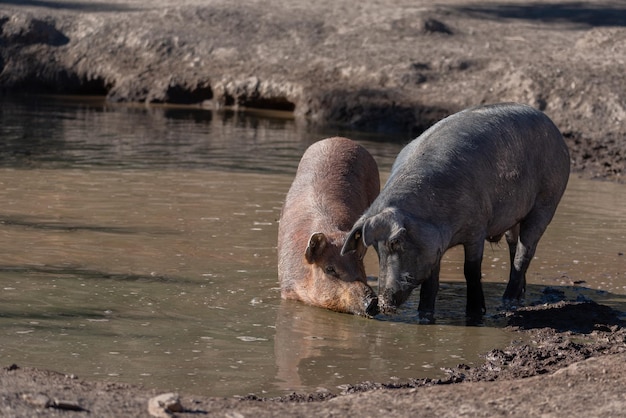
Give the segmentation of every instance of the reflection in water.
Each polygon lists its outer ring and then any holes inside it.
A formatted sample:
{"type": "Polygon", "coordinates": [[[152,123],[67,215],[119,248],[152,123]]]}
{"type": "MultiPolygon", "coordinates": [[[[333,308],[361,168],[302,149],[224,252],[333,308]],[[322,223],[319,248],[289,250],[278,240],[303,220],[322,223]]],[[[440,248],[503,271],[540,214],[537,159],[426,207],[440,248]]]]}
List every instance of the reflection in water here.
{"type": "MultiPolygon", "coordinates": [[[[65,99],[33,97],[9,100],[0,96],[0,145],[1,165],[11,167],[37,167],[48,168],[71,167],[90,167],[165,168],[205,169],[278,173],[295,173],[300,156],[311,143],[325,136],[342,135],[341,131],[323,132],[312,132],[301,127],[292,119],[280,113],[269,113],[260,118],[231,111],[216,113],[204,109],[109,105],[100,97],[89,102],[81,101],[69,102],[65,99]]],[[[355,135],[369,141],[368,147],[383,167],[390,165],[400,145],[377,142],[378,137],[360,134],[355,135]]],[[[407,142],[409,138],[396,138],[400,142],[407,142]]]]}
{"type": "MultiPolygon", "coordinates": [[[[250,393],[277,395],[290,391],[336,390],[339,384],[441,376],[441,368],[480,361],[480,354],[520,336],[504,331],[497,309],[509,271],[506,244],[487,245],[483,266],[488,315],[482,328],[464,325],[465,294],[461,250],[452,249],[443,260],[436,324],[425,326],[416,324],[417,291],[396,316],[368,320],[280,300],[276,272],[276,234],[280,208],[302,154],[310,142],[339,132],[304,132],[291,118],[256,118],[234,113],[212,113],[204,110],[110,106],[100,102],[70,102],[37,98],[2,102],[0,109],[0,284],[0,358],[6,363],[51,368],[89,378],[106,378],[165,389],[220,396],[250,393]]],[[[542,299],[544,286],[553,286],[571,295],[611,303],[625,311],[626,285],[626,198],[620,185],[580,181],[573,176],[563,202],[539,247],[529,273],[529,302],[542,299]]],[[[384,142],[381,137],[346,133],[362,141],[386,173],[402,144],[384,142]]],[[[365,261],[369,275],[377,275],[376,255],[370,250],[365,261]]]]}
{"type": "Polygon", "coordinates": [[[277,367],[276,386],[283,391],[304,391],[312,388],[336,391],[337,386],[367,381],[386,382],[396,380],[405,380],[410,377],[444,377],[441,368],[474,361],[480,353],[485,353],[495,346],[505,346],[511,339],[511,335],[497,327],[475,327],[455,326],[440,324],[416,327],[415,322],[401,321],[380,322],[309,307],[297,302],[283,301],[278,308],[274,349],[277,367]]]}
{"type": "Polygon", "coordinates": [[[109,106],[99,98],[89,105],[78,101],[68,108],[67,103],[35,97],[2,104],[0,108],[0,131],[3,140],[0,146],[3,166],[56,168],[62,167],[103,166],[145,168],[202,168],[264,172],[294,171],[293,154],[299,154],[307,144],[300,141],[295,122],[285,117],[265,118],[251,118],[235,112],[223,112],[217,117],[210,111],[191,108],[183,109],[109,106]]]}

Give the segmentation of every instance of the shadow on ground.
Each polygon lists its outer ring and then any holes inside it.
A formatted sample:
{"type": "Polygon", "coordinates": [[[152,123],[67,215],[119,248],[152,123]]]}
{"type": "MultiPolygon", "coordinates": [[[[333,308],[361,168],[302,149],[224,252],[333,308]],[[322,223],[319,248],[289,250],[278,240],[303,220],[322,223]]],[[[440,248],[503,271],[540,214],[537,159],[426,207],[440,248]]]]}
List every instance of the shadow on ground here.
{"type": "Polygon", "coordinates": [[[626,26],[626,5],[622,2],[574,2],[555,4],[548,2],[536,2],[524,4],[478,4],[455,7],[456,10],[481,18],[502,19],[514,19],[533,20],[551,23],[568,23],[593,27],[620,26],[626,26]]]}
{"type": "Polygon", "coordinates": [[[86,12],[117,12],[124,11],[126,12],[133,11],[133,8],[125,5],[115,5],[104,2],[94,2],[90,1],[86,2],[47,1],[41,0],[0,0],[0,4],[5,5],[18,6],[39,7],[60,10],[70,10],[86,12]]]}

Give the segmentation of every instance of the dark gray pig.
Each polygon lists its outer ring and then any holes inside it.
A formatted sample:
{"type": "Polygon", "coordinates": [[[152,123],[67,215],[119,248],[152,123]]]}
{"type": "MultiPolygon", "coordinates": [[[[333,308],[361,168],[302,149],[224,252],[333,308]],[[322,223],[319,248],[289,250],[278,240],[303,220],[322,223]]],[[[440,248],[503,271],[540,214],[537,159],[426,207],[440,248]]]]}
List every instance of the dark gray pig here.
{"type": "Polygon", "coordinates": [[[528,106],[517,104],[498,104],[467,109],[443,119],[405,147],[394,162],[389,179],[378,197],[353,227],[342,248],[342,254],[355,253],[362,258],[368,246],[373,245],[379,256],[379,307],[383,313],[392,312],[409,297],[413,289],[421,285],[419,307],[420,318],[432,321],[439,284],[440,263],[443,253],[453,246],[464,245],[464,273],[467,285],[467,315],[479,318],[486,310],[481,281],[481,265],[485,240],[496,243],[504,234],[509,247],[511,264],[509,282],[503,297],[506,304],[523,297],[526,284],[525,275],[539,240],[553,216],[568,181],[570,163],[568,149],[558,129],[546,115],[528,106]]]}
{"type": "Polygon", "coordinates": [[[301,159],[295,178],[287,195],[281,214],[278,235],[278,274],[283,298],[297,300],[336,311],[368,316],[378,314],[378,305],[376,295],[368,284],[362,259],[355,254],[341,256],[340,252],[345,239],[353,224],[375,199],[380,189],[379,171],[376,162],[365,148],[346,138],[334,137],[317,142],[308,148],[301,159]]]}

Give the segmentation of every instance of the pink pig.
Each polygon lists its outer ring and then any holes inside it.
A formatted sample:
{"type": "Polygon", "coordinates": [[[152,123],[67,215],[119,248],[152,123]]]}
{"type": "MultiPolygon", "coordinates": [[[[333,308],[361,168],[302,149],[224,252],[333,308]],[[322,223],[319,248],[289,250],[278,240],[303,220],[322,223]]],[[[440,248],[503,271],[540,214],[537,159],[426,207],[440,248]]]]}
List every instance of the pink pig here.
{"type": "Polygon", "coordinates": [[[353,225],[375,199],[380,189],[379,171],[375,160],[362,146],[346,138],[332,137],[315,143],[306,150],[299,164],[295,178],[287,195],[281,214],[278,235],[278,272],[282,298],[295,300],[336,311],[367,316],[378,314],[377,297],[367,282],[364,266],[357,254],[340,255],[342,245],[353,225]]]}

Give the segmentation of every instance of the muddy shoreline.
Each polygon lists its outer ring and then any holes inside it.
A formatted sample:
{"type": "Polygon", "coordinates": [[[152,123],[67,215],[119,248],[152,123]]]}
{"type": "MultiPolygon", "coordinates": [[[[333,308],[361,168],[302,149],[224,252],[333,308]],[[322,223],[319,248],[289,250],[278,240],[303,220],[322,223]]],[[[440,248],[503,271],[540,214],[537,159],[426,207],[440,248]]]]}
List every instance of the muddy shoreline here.
{"type": "MultiPolygon", "coordinates": [[[[179,2],[135,0],[99,1],[10,1],[0,1],[0,92],[8,93],[102,94],[111,102],[178,103],[217,109],[225,107],[287,110],[303,123],[384,132],[408,132],[415,135],[445,115],[475,104],[506,101],[525,102],[546,112],[562,130],[570,149],[573,169],[585,177],[624,182],[626,147],[626,71],[626,8],[621,1],[529,3],[511,0],[474,2],[467,0],[397,1],[392,9],[383,2],[364,1],[357,8],[350,1],[248,1],[235,5],[230,2],[189,0],[179,2]]],[[[510,315],[508,323],[531,341],[485,352],[485,364],[474,367],[460,366],[449,371],[447,379],[431,380],[416,378],[407,385],[358,381],[337,393],[296,394],[278,399],[262,399],[252,395],[238,399],[195,397],[184,393],[172,407],[176,416],[375,416],[392,413],[398,416],[579,415],[583,403],[586,416],[621,415],[626,405],[626,337],[623,314],[591,301],[565,301],[529,306],[510,315]]],[[[147,416],[149,400],[160,393],[119,383],[85,381],[72,375],[5,364],[0,372],[0,416],[147,416]]],[[[157,407],[151,414],[168,415],[157,407]]]]}

